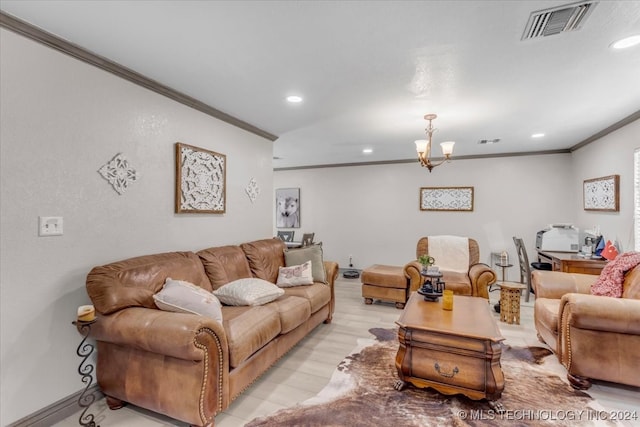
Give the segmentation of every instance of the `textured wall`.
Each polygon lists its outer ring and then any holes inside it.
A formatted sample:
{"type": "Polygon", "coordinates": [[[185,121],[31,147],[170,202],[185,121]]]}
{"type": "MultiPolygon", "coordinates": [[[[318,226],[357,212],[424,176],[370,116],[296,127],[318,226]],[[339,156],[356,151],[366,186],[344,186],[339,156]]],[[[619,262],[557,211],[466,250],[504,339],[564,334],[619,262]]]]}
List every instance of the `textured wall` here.
{"type": "Polygon", "coordinates": [[[176,250],[190,250],[272,236],[273,198],[272,143],[175,102],[3,29],[0,33],[0,76],[1,82],[0,107],[1,287],[1,425],[15,421],[81,389],[82,384],[76,370],[79,359],[74,353],[81,338],[71,325],[77,306],[89,303],[84,286],[86,275],[92,266],[138,255],[176,250]],[[227,210],[225,215],[201,214],[174,214],[174,144],[178,141],[227,154],[227,210]],[[96,171],[117,153],[123,153],[141,176],[123,196],[118,195],[96,171]],[[37,237],[38,216],[63,216],[65,235],[58,237],[37,237]],[[253,176],[263,190],[254,204],[243,190],[253,176]]]}
{"type": "Polygon", "coordinates": [[[574,152],[573,156],[575,167],[574,191],[578,194],[576,209],[578,213],[577,220],[587,228],[592,228],[597,225],[606,239],[617,242],[622,251],[634,251],[633,218],[634,192],[633,156],[634,150],[640,148],[640,120],[636,120],[630,124],[574,152]],[[620,212],[599,212],[583,210],[583,180],[608,176],[616,174],[620,175],[620,212]]]}
{"type": "MultiPolygon", "coordinates": [[[[571,223],[580,229],[581,239],[585,230],[599,224],[604,237],[617,241],[624,251],[633,250],[633,151],[640,146],[636,137],[640,132],[640,121],[636,121],[570,154],[542,155],[485,159],[457,160],[437,168],[430,174],[416,163],[375,166],[361,166],[285,171],[277,171],[274,176],[274,188],[301,187],[301,226],[299,233],[314,231],[317,239],[323,241],[326,257],[338,261],[342,267],[348,265],[349,255],[353,255],[354,266],[359,269],[375,263],[401,265],[414,257],[417,237],[430,234],[450,234],[474,236],[480,243],[481,261],[490,263],[490,252],[507,249],[512,260],[517,260],[512,236],[523,237],[531,261],[535,256],[535,236],[537,231],[552,223],[571,223]],[[418,209],[419,187],[475,186],[475,207],[473,212],[423,212],[418,209]],[[582,187],[584,179],[620,174],[620,212],[589,212],[583,210],[582,187]]],[[[513,267],[510,278],[517,279],[517,270],[513,267]]]]}
{"type": "MultiPolygon", "coordinates": [[[[573,191],[571,155],[566,154],[456,160],[435,169],[430,173],[417,163],[344,167],[275,172],[274,188],[301,187],[301,231],[315,231],[317,240],[323,240],[325,257],[338,261],[342,267],[348,265],[349,255],[353,255],[354,266],[361,269],[375,263],[401,265],[414,258],[417,239],[426,235],[449,234],[473,237],[479,242],[482,262],[489,263],[491,251],[508,250],[514,261],[516,256],[512,235],[523,237],[531,258],[535,253],[535,233],[551,222],[575,222],[575,195],[573,191]],[[436,212],[419,210],[419,187],[474,186],[475,201],[473,212],[436,212]]],[[[511,277],[517,279],[515,267],[511,277]]]]}

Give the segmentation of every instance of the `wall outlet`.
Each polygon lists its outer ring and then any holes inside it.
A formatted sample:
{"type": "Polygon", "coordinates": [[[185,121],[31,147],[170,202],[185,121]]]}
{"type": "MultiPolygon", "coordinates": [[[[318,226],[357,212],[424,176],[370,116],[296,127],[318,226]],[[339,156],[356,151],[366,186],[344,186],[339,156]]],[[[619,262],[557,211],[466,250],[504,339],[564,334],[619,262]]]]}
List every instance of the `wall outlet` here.
{"type": "Polygon", "coordinates": [[[63,235],[63,217],[42,217],[42,215],[39,219],[39,236],[58,236],[63,235]]]}

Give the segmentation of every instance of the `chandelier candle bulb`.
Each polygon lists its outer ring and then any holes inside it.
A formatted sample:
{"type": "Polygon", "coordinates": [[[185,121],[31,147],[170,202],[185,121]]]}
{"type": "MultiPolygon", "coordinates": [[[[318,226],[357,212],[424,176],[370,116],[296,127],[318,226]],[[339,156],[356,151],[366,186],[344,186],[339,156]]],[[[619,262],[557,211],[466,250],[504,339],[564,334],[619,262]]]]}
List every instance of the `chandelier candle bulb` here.
{"type": "Polygon", "coordinates": [[[455,142],[453,141],[447,141],[440,143],[440,144],[442,148],[443,155],[448,156],[452,155],[453,151],[453,146],[454,148],[455,142]]]}

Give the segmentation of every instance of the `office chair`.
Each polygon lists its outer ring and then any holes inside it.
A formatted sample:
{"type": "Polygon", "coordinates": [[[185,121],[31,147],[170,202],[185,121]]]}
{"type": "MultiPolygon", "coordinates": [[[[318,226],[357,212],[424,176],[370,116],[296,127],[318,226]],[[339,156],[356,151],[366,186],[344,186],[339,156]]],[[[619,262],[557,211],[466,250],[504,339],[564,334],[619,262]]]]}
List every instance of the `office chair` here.
{"type": "Polygon", "coordinates": [[[540,270],[552,270],[552,265],[548,263],[535,262],[530,264],[524,244],[523,239],[514,236],[513,240],[515,244],[519,261],[520,279],[520,283],[524,284],[526,285],[525,300],[527,302],[529,301],[530,293],[533,292],[531,285],[531,271],[530,267],[540,270]]]}

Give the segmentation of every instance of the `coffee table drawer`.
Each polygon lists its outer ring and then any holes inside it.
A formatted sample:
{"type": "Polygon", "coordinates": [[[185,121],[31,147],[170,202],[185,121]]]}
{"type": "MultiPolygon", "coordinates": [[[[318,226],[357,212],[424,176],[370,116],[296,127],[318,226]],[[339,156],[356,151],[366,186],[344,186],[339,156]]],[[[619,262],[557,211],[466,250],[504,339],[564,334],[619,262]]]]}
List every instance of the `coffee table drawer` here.
{"type": "Polygon", "coordinates": [[[485,389],[486,379],[486,361],[484,357],[474,357],[470,355],[460,354],[454,353],[455,349],[449,352],[413,346],[411,350],[411,376],[445,384],[481,391],[485,389]]]}

